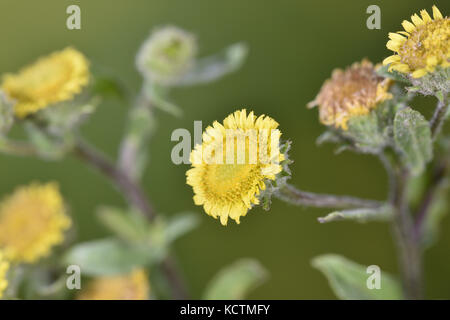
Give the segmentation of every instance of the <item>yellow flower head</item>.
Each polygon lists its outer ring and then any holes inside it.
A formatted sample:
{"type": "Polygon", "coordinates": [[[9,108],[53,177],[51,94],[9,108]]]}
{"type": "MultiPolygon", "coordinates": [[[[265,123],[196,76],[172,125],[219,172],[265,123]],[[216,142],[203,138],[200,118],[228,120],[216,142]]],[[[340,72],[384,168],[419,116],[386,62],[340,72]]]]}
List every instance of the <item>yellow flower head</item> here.
{"type": "Polygon", "coordinates": [[[7,272],[9,268],[9,264],[5,259],[4,255],[0,250],[0,299],[2,298],[3,294],[8,284],[8,282],[6,278],[7,272]]]}
{"type": "Polygon", "coordinates": [[[226,225],[229,217],[239,223],[241,216],[245,216],[252,206],[259,203],[260,190],[264,190],[266,180],[275,180],[277,174],[282,171],[281,161],[285,159],[279,148],[279,139],[282,133],[277,129],[278,123],[270,117],[262,115],[257,118],[252,111],[247,115],[246,109],[232,113],[223,121],[223,125],[216,121],[204,131],[202,145],[196,145],[191,154],[192,168],[187,171],[187,184],[192,186],[194,191],[194,201],[196,205],[203,205],[205,212],[215,218],[220,218],[221,224],[226,225]]]}
{"type": "Polygon", "coordinates": [[[82,53],[72,48],[67,48],[61,51],[52,53],[48,56],[40,58],[38,61],[31,65],[26,67],[16,74],[5,74],[1,87],[16,103],[14,110],[17,117],[22,118],[39,110],[56,103],[72,99],[89,82],[89,63],[82,53]]]}
{"type": "Polygon", "coordinates": [[[93,280],[89,285],[78,297],[79,300],[149,300],[149,292],[150,288],[147,275],[145,271],[141,269],[138,269],[126,275],[100,277],[93,280]]]}
{"type": "Polygon", "coordinates": [[[18,188],[13,194],[4,199],[0,206],[0,248],[4,250],[6,256],[13,262],[19,262],[32,263],[49,254],[51,248],[63,241],[63,232],[70,227],[71,222],[66,213],[62,197],[57,186],[54,182],[42,185],[34,184],[18,188]]]}
{"type": "Polygon", "coordinates": [[[389,33],[390,40],[387,43],[387,48],[397,53],[383,60],[384,65],[390,64],[389,71],[393,70],[410,75],[414,78],[420,78],[429,73],[433,73],[438,66],[445,68],[450,67],[450,19],[447,17],[444,18],[437,7],[433,5],[433,19],[426,10],[420,10],[421,18],[415,13],[411,18],[412,22],[404,20],[402,24],[405,31],[400,31],[396,33],[389,33]]]}
{"type": "Polygon", "coordinates": [[[368,114],[373,109],[380,103],[393,97],[388,91],[389,87],[389,81],[377,75],[375,68],[372,63],[364,59],[361,63],[355,63],[344,70],[338,69],[334,70],[331,78],[325,82],[315,100],[309,103],[308,107],[318,106],[320,121],[326,125],[331,125],[344,130],[348,129],[347,122],[351,117],[368,114]]]}

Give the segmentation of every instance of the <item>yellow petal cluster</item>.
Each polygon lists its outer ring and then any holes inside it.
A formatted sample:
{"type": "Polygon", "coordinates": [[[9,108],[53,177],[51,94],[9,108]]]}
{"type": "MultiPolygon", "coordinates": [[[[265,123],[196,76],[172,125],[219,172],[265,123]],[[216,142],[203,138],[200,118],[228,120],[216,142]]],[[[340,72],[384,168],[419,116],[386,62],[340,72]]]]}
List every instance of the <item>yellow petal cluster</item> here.
{"type": "Polygon", "coordinates": [[[389,33],[390,40],[386,43],[387,48],[396,53],[386,58],[383,62],[384,65],[389,65],[389,70],[395,70],[401,73],[410,75],[414,78],[420,78],[429,73],[434,72],[437,67],[446,68],[450,66],[450,19],[443,16],[437,7],[433,5],[433,19],[426,10],[421,10],[419,15],[415,14],[411,17],[411,21],[403,20],[402,25],[405,30],[394,33],[389,33]]]}
{"type": "Polygon", "coordinates": [[[6,288],[7,288],[8,282],[6,278],[7,272],[9,268],[9,264],[5,259],[4,255],[0,250],[0,299],[1,299],[6,288]]]}
{"type": "Polygon", "coordinates": [[[149,300],[149,292],[150,288],[147,275],[145,271],[141,269],[137,269],[129,274],[116,276],[108,276],[96,278],[90,283],[86,289],[82,291],[78,298],[80,300],[149,300]]]}
{"type": "Polygon", "coordinates": [[[284,155],[279,152],[279,140],[281,133],[278,129],[278,123],[270,117],[262,115],[258,117],[252,112],[249,113],[244,109],[230,115],[221,123],[215,121],[212,126],[207,127],[203,135],[203,141],[201,145],[196,145],[191,154],[192,168],[187,171],[187,184],[193,187],[195,204],[203,206],[206,213],[215,218],[220,218],[221,225],[226,225],[229,217],[239,223],[241,216],[245,216],[252,206],[258,204],[260,191],[266,189],[265,180],[275,180],[277,174],[283,170],[280,162],[284,160],[284,155]]]}
{"type": "Polygon", "coordinates": [[[347,123],[351,117],[367,114],[380,103],[393,97],[388,91],[390,82],[377,75],[374,65],[369,60],[364,60],[360,63],[355,63],[344,70],[338,69],[334,70],[331,78],[325,82],[315,100],[308,104],[308,107],[318,106],[319,110],[319,116],[321,123],[345,130],[349,129],[347,123]]]}
{"type": "Polygon", "coordinates": [[[33,64],[24,68],[16,74],[8,74],[4,75],[1,87],[16,103],[14,109],[15,115],[20,118],[25,117],[51,105],[60,102],[69,100],[82,90],[84,86],[88,83],[90,75],[89,70],[89,63],[83,54],[76,50],[70,47],[61,51],[52,53],[48,56],[41,58],[33,64]]]}
{"type": "Polygon", "coordinates": [[[30,185],[18,188],[13,194],[5,198],[0,204],[0,247],[4,252],[7,258],[13,262],[22,263],[32,263],[49,254],[52,247],[62,242],[64,238],[64,231],[70,227],[71,221],[66,214],[64,203],[58,187],[55,183],[40,184],[34,183],[30,185]]]}

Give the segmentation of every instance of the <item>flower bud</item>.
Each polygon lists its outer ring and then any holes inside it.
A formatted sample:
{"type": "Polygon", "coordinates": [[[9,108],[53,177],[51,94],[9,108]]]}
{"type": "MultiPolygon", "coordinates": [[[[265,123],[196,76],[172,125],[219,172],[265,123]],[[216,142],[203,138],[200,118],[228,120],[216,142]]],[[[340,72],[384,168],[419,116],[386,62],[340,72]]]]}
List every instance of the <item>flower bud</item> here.
{"type": "Polygon", "coordinates": [[[136,62],[137,68],[146,79],[165,85],[173,85],[192,67],[197,50],[196,41],[193,35],[181,29],[172,26],[168,26],[154,31],[150,36],[143,44],[137,56],[136,62]]]}

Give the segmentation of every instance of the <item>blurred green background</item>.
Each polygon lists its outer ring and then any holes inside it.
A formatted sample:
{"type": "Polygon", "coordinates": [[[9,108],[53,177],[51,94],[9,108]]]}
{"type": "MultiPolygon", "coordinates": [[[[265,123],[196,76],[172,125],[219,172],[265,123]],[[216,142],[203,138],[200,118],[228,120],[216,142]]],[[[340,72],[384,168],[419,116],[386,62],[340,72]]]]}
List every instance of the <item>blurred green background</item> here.
{"type": "MultiPolygon", "coordinates": [[[[175,143],[170,141],[171,132],[177,128],[193,129],[193,120],[202,120],[205,125],[243,107],[272,116],[280,123],[283,136],[292,140],[292,182],[306,190],[384,199],[386,191],[386,176],[376,158],[348,153],[334,155],[332,145],[317,147],[314,140],[325,128],[318,123],[317,110],[307,110],[305,105],[314,98],[322,83],[334,67],[343,67],[365,57],[377,63],[390,53],[385,47],[388,32],[401,30],[400,22],[424,7],[430,11],[433,2],[412,0],[392,1],[357,0],[351,1],[243,0],[161,0],[110,1],[106,0],[0,0],[0,73],[14,71],[38,57],[71,44],[86,54],[94,65],[120,78],[130,90],[137,91],[141,84],[141,79],[134,67],[135,54],[141,43],[155,26],[174,24],[197,34],[201,55],[213,53],[232,43],[243,40],[250,46],[250,55],[242,70],[212,84],[175,90],[172,99],[184,108],[185,115],[178,119],[157,111],[158,129],[151,143],[151,161],[143,183],[158,212],[169,214],[194,209],[201,218],[201,227],[180,240],[175,247],[178,260],[194,296],[199,298],[207,282],[219,268],[243,257],[255,257],[270,271],[270,279],[251,294],[250,299],[326,299],[335,297],[322,274],[310,266],[311,257],[328,252],[338,253],[362,264],[375,264],[390,272],[396,272],[396,254],[388,225],[380,223],[367,224],[339,223],[320,225],[315,219],[326,210],[293,207],[275,200],[269,213],[255,207],[239,225],[222,226],[193,204],[191,188],[185,184],[186,165],[175,166],[170,159],[170,152],[175,143]],[[82,30],[66,30],[66,7],[71,4],[79,4],[82,12],[82,30]],[[382,12],[382,30],[366,29],[366,7],[378,3],[382,12]]],[[[108,234],[95,217],[95,208],[102,204],[124,206],[122,198],[104,179],[73,158],[56,163],[0,155],[0,194],[10,193],[16,186],[34,181],[58,180],[77,224],[79,240],[84,241],[108,234]]],[[[84,128],[85,137],[114,157],[123,129],[128,107],[117,102],[107,100],[84,128]]],[[[440,242],[426,253],[426,278],[428,298],[450,298],[450,220],[448,216],[444,221],[440,242]]],[[[450,10],[449,1],[434,1],[446,16],[450,10]]],[[[422,110],[431,110],[433,100],[421,98],[422,110]]]]}

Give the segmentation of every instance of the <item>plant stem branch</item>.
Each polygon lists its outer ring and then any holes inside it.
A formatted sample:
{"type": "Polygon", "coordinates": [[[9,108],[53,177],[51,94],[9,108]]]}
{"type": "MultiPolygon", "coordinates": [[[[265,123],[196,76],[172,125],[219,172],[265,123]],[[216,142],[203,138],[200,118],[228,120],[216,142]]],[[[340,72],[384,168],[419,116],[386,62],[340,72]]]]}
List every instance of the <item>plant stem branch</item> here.
{"type": "Polygon", "coordinates": [[[415,300],[423,298],[422,271],[422,251],[420,245],[420,241],[416,238],[414,224],[411,214],[408,207],[406,196],[406,188],[408,183],[409,177],[408,171],[402,168],[397,168],[392,203],[394,210],[393,225],[399,251],[400,265],[402,270],[404,294],[406,298],[415,300]]]}
{"type": "Polygon", "coordinates": [[[292,204],[323,208],[376,208],[382,206],[382,202],[373,200],[369,200],[348,196],[341,196],[326,194],[321,194],[302,191],[291,185],[287,184],[286,186],[281,188],[275,195],[279,199],[292,204]]]}
{"type": "Polygon", "coordinates": [[[418,208],[416,215],[415,228],[415,232],[416,238],[420,240],[422,238],[424,225],[427,219],[427,217],[436,195],[446,176],[448,168],[448,161],[440,161],[436,166],[433,171],[432,176],[427,189],[418,208]]]}
{"type": "Polygon", "coordinates": [[[448,111],[449,106],[448,95],[447,93],[443,93],[443,95],[440,100],[438,96],[438,104],[430,121],[430,126],[432,134],[433,139],[436,139],[442,128],[445,121],[446,115],[448,111]]]}
{"type": "Polygon", "coordinates": [[[74,151],[75,155],[86,162],[106,176],[110,178],[113,182],[124,194],[129,203],[141,212],[147,216],[149,220],[154,220],[154,212],[141,188],[135,184],[129,176],[115,165],[103,154],[83,142],[80,142],[75,146],[74,151]]]}
{"type": "MultiPolygon", "coordinates": [[[[155,218],[155,214],[142,189],[129,175],[114,164],[104,155],[92,147],[83,142],[79,142],[74,149],[74,153],[76,156],[90,165],[109,178],[125,195],[130,204],[135,207],[146,216],[151,221],[155,218]]],[[[188,296],[184,283],[180,276],[173,259],[168,255],[161,265],[162,270],[171,288],[173,297],[176,299],[186,299],[188,296]]]]}

